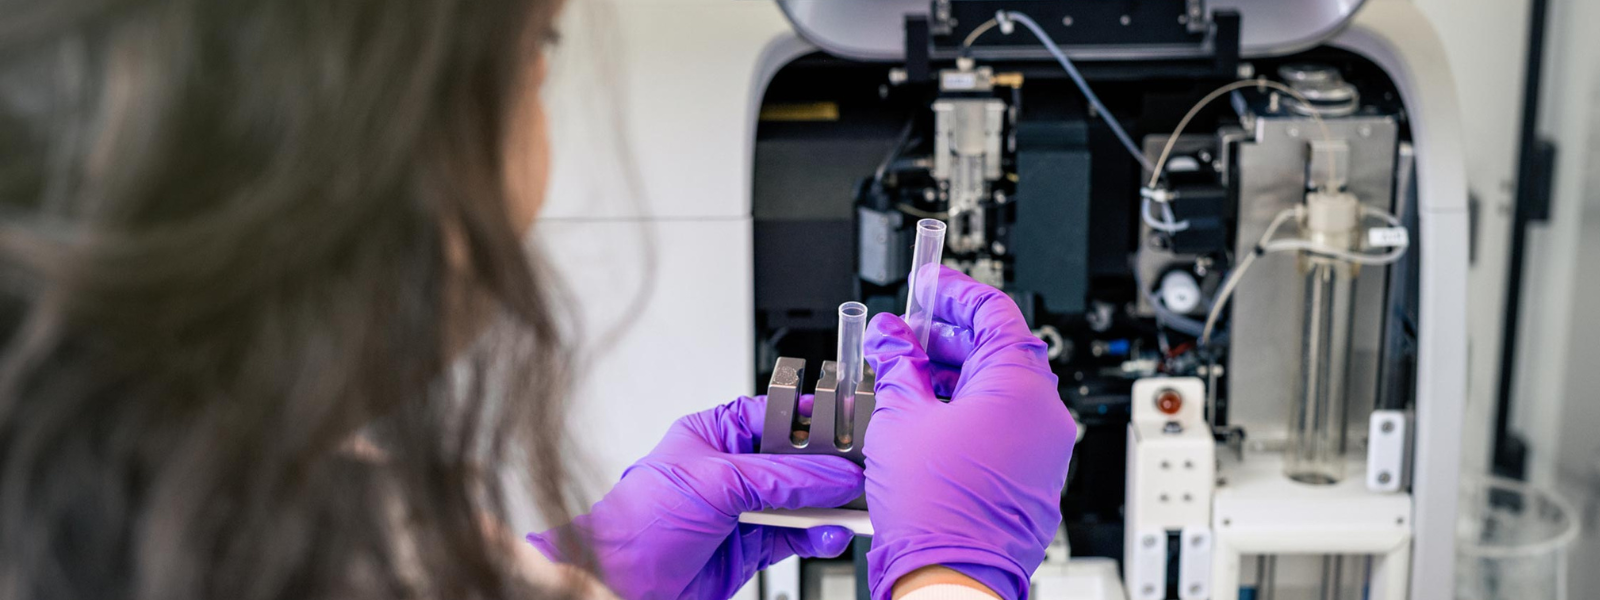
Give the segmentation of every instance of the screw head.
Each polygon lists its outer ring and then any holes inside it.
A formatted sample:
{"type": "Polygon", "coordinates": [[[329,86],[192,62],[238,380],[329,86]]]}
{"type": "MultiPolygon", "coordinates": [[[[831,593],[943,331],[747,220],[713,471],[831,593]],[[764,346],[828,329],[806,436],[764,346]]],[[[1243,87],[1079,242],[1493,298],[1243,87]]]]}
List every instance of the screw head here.
{"type": "Polygon", "coordinates": [[[1380,484],[1387,484],[1391,481],[1392,477],[1390,473],[1385,471],[1386,472],[1381,472],[1377,475],[1377,479],[1380,484]]]}
{"type": "Polygon", "coordinates": [[[1073,25],[1074,21],[1073,17],[1069,15],[1063,17],[1062,22],[1063,26],[1069,26],[1069,27],[1073,25]]]}
{"type": "Polygon", "coordinates": [[[1384,433],[1392,433],[1395,429],[1395,424],[1391,421],[1384,421],[1380,427],[1380,431],[1384,433]]]}
{"type": "Polygon", "coordinates": [[[1142,539],[1142,543],[1144,547],[1148,548],[1152,548],[1156,546],[1158,540],[1155,536],[1151,535],[1147,535],[1142,539]]]}
{"type": "Polygon", "coordinates": [[[1131,16],[1125,14],[1120,17],[1119,21],[1121,25],[1126,26],[1131,25],[1131,16]]]}

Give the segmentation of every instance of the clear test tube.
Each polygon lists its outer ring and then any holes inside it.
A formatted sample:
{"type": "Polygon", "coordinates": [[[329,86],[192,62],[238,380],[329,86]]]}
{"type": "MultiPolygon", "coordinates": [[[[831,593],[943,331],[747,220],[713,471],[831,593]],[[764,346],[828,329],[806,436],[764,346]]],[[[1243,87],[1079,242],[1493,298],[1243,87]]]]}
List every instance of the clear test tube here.
{"type": "Polygon", "coordinates": [[[837,373],[835,430],[836,436],[834,441],[837,448],[844,450],[852,447],[853,441],[856,390],[863,379],[864,368],[863,343],[868,310],[864,304],[852,301],[841,304],[838,309],[836,369],[837,373]]]}
{"type": "Polygon", "coordinates": [[[931,329],[933,305],[938,286],[938,276],[947,224],[935,219],[922,219],[917,223],[915,243],[911,268],[908,278],[908,290],[907,307],[904,317],[922,347],[926,349],[931,329]]]}

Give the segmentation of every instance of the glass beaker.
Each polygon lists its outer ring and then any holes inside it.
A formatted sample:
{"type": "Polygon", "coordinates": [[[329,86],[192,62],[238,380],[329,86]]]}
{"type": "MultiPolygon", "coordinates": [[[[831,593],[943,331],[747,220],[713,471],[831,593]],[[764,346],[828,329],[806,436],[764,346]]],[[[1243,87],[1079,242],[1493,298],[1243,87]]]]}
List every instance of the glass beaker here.
{"type": "Polygon", "coordinates": [[[1552,491],[1501,478],[1482,478],[1463,482],[1457,525],[1456,593],[1457,600],[1567,600],[1568,551],[1579,532],[1576,514],[1571,505],[1552,491]]]}

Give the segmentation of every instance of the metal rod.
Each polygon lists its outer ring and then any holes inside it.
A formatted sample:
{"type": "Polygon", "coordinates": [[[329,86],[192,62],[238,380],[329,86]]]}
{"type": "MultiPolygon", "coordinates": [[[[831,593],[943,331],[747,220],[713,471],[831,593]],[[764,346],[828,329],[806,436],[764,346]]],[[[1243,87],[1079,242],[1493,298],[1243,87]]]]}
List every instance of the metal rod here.
{"type": "Polygon", "coordinates": [[[1332,555],[1324,555],[1322,558],[1322,564],[1320,581],[1319,600],[1336,600],[1336,597],[1331,595],[1332,587],[1331,583],[1332,567],[1332,555]]]}
{"type": "Polygon", "coordinates": [[[1277,556],[1273,555],[1267,557],[1267,567],[1266,571],[1267,577],[1266,582],[1261,586],[1260,595],[1261,600],[1274,600],[1276,588],[1277,556]]]}
{"type": "Polygon", "coordinates": [[[1344,557],[1337,555],[1333,557],[1333,583],[1332,596],[1333,600],[1341,600],[1343,597],[1343,575],[1344,557]]]}

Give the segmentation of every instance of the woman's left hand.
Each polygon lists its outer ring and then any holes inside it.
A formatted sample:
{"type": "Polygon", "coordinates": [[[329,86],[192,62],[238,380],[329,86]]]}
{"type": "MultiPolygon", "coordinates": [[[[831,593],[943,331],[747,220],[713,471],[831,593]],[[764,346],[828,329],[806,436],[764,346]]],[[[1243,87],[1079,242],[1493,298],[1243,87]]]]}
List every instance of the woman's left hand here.
{"type": "Polygon", "coordinates": [[[843,553],[852,537],[847,529],[829,526],[804,530],[742,524],[737,521],[741,512],[778,508],[837,507],[863,494],[863,470],[840,456],[755,455],[765,411],[766,397],[742,397],[731,403],[679,419],[652,452],[625,471],[620,482],[586,515],[578,517],[571,525],[527,537],[532,544],[552,560],[565,561],[559,538],[576,532],[591,544],[605,583],[625,599],[664,598],[722,599],[731,597],[757,571],[789,556],[830,557],[843,553]]]}

